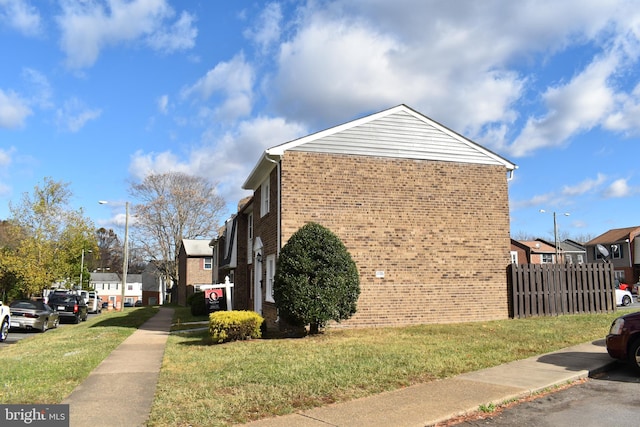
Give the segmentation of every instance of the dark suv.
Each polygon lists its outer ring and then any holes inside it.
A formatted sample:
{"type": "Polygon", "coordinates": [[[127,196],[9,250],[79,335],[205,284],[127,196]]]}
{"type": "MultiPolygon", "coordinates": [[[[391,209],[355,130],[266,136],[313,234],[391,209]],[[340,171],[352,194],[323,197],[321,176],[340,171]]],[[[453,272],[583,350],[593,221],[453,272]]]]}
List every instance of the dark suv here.
{"type": "Polygon", "coordinates": [[[79,295],[69,293],[65,294],[54,293],[49,296],[48,305],[55,311],[59,313],[60,320],[68,319],[77,324],[81,321],[86,321],[88,316],[88,307],[83,297],[79,295]]]}
{"type": "Polygon", "coordinates": [[[606,338],[606,345],[607,351],[611,357],[628,362],[633,367],[636,372],[640,373],[640,312],[635,312],[617,318],[612,323],[609,333],[606,338]]]}

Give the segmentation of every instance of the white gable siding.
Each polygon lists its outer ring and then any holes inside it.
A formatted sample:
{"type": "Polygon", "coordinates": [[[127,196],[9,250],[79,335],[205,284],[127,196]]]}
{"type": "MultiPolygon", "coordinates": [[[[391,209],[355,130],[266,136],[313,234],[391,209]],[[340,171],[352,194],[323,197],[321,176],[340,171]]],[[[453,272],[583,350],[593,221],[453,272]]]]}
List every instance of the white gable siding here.
{"type": "Polygon", "coordinates": [[[503,164],[497,156],[492,155],[481,147],[456,135],[455,137],[432,125],[404,111],[400,111],[393,114],[293,147],[288,148],[293,151],[299,151],[358,155],[430,160],[499,165],[503,164]]]}

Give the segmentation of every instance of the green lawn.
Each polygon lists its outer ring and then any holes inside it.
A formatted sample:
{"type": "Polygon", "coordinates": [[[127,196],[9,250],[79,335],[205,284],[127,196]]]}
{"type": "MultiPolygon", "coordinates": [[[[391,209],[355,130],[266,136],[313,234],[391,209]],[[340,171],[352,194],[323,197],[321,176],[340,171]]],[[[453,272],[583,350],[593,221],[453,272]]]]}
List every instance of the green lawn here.
{"type": "Polygon", "coordinates": [[[583,315],[443,325],[428,325],[411,327],[346,330],[330,330],[323,335],[296,339],[266,339],[215,345],[206,345],[206,333],[170,335],[149,426],[225,426],[327,404],[361,397],[418,383],[452,376],[552,351],[569,346],[604,338],[613,319],[623,310],[613,314],[583,315]]]}
{"type": "MultiPolygon", "coordinates": [[[[604,338],[613,319],[628,310],[620,310],[616,313],[508,320],[459,324],[349,330],[331,329],[322,335],[295,339],[264,339],[213,345],[207,343],[205,330],[197,333],[177,332],[168,338],[161,374],[149,422],[149,426],[225,426],[364,396],[488,367],[581,343],[604,338]]],[[[81,324],[46,332],[0,348],[0,403],[59,403],[118,345],[158,309],[144,307],[103,314],[81,324]]],[[[176,330],[207,317],[192,317],[188,310],[176,309],[174,319],[176,330]]]]}

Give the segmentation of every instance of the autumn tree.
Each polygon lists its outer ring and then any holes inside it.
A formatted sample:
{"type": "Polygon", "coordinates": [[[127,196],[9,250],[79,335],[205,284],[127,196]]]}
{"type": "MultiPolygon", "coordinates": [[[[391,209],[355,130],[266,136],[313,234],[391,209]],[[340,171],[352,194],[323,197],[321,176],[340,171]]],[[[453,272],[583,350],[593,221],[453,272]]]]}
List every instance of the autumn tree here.
{"type": "Polygon", "coordinates": [[[16,234],[10,233],[19,237],[12,248],[5,248],[1,259],[3,271],[14,278],[14,286],[23,296],[40,295],[42,290],[57,282],[63,282],[71,286],[79,284],[81,258],[82,250],[91,250],[96,249],[92,222],[83,216],[82,210],[74,211],[69,208],[68,203],[72,194],[67,183],[57,182],[49,178],[45,178],[43,184],[35,186],[32,194],[24,193],[19,204],[9,204],[11,214],[10,225],[16,234]]]}
{"type": "Polygon", "coordinates": [[[96,230],[96,234],[98,250],[98,265],[93,266],[100,272],[105,272],[122,273],[122,260],[123,248],[119,238],[113,229],[106,229],[102,227],[96,230]]]}
{"type": "Polygon", "coordinates": [[[176,283],[178,279],[177,264],[177,257],[181,241],[185,239],[211,238],[217,229],[224,204],[223,199],[216,193],[214,184],[203,178],[177,172],[149,175],[142,182],[130,184],[130,193],[138,203],[133,206],[134,217],[132,238],[139,249],[161,270],[160,274],[176,283]]]}

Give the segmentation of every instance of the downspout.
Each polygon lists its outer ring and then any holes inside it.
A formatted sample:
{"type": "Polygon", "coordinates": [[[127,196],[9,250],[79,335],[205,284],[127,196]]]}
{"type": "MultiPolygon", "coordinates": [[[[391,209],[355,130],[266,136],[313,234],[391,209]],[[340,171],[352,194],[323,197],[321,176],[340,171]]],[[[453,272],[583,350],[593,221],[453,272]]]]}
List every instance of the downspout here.
{"type": "Polygon", "coordinates": [[[276,165],[277,175],[277,256],[278,258],[281,248],[281,160],[282,156],[278,156],[278,160],[270,159],[268,152],[265,156],[266,160],[276,165]]]}

